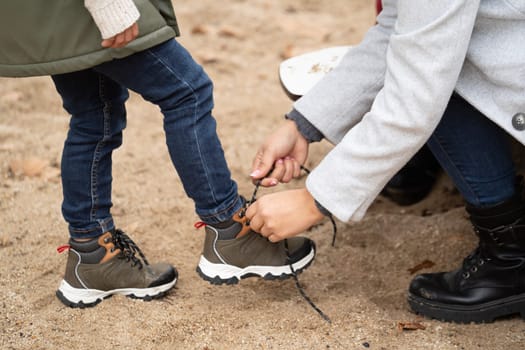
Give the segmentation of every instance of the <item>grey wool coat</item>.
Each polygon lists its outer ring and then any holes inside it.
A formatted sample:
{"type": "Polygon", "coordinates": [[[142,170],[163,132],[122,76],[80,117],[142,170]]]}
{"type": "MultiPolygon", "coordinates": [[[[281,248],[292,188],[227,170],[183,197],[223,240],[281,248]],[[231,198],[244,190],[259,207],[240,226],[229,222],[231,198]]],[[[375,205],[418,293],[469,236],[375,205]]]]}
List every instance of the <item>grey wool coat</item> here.
{"type": "Polygon", "coordinates": [[[417,151],[428,139],[439,122],[451,95],[454,91],[523,144],[525,144],[525,42],[525,0],[383,0],[383,11],[378,17],[378,23],[367,34],[361,44],[350,50],[337,68],[333,70],[311,90],[294,104],[294,108],[321,132],[335,146],[307,178],[306,187],[317,201],[342,221],[359,220],[387,182],[417,151]]]}

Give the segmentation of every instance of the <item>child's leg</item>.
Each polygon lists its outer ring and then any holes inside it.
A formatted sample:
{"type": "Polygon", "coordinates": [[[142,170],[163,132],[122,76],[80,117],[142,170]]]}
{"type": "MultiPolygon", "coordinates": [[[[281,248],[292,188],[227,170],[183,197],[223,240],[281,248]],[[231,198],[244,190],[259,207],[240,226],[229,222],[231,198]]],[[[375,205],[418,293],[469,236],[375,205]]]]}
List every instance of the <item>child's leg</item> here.
{"type": "Polygon", "coordinates": [[[126,113],[124,104],[128,96],[127,90],[118,84],[102,75],[91,70],[86,70],[78,72],[52,76],[56,88],[63,100],[63,105],[67,112],[71,114],[70,128],[64,146],[61,167],[64,200],[62,207],[63,215],[69,226],[71,237],[76,238],[84,238],[95,237],[114,228],[114,224],[110,212],[111,205],[112,157],[112,151],[122,144],[122,131],[126,124],[126,113]]]}
{"type": "Polygon", "coordinates": [[[94,68],[99,72],[142,95],[146,100],[159,105],[164,116],[164,126],[170,155],[187,193],[195,202],[196,212],[207,225],[205,243],[198,270],[202,277],[214,283],[234,283],[245,277],[256,275],[269,279],[289,277],[293,272],[305,269],[314,260],[315,250],[313,242],[305,238],[297,237],[286,242],[272,243],[260,235],[250,230],[241,211],[243,203],[237,192],[237,185],[232,179],[216,131],[216,124],[211,112],[213,105],[213,86],[207,75],[183,47],[173,39],[162,44],[119,60],[108,62],[94,68]]]}
{"type": "Polygon", "coordinates": [[[127,235],[119,230],[115,230],[110,212],[111,204],[111,159],[112,151],[122,144],[122,132],[126,123],[126,115],[124,103],[128,97],[128,90],[104,76],[91,70],[53,76],[56,87],[62,98],[64,107],[71,115],[70,128],[64,147],[62,162],[62,177],[64,197],[63,206],[63,215],[69,226],[71,238],[68,246],[69,254],[64,277],[57,292],[58,298],[65,304],[72,307],[94,306],[103,299],[114,294],[122,294],[148,300],[162,296],[176,284],[177,272],[170,264],[149,264],[141,253],[139,258],[134,254],[140,251],[127,235]]]}
{"type": "Polygon", "coordinates": [[[100,65],[94,69],[140,94],[147,100],[159,106],[164,116],[164,126],[169,153],[189,197],[194,200],[197,213],[204,222],[211,224],[227,221],[243,206],[237,192],[237,186],[231,177],[216,130],[216,123],[211,113],[213,106],[213,87],[211,81],[201,67],[195,62],[184,48],[175,41],[171,40],[163,44],[120,60],[116,60],[100,65]]]}

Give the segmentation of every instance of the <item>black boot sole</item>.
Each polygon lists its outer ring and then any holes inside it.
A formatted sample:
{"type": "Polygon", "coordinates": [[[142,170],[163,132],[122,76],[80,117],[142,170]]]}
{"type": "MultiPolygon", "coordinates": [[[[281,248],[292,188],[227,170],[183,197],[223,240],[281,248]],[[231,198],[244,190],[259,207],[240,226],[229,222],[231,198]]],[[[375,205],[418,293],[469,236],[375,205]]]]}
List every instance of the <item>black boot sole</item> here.
{"type": "Polygon", "coordinates": [[[414,312],[423,316],[447,322],[466,323],[489,323],[494,321],[495,319],[519,314],[525,320],[525,293],[481,304],[473,305],[453,305],[434,302],[428,300],[409,293],[408,298],[408,302],[414,312]]]}

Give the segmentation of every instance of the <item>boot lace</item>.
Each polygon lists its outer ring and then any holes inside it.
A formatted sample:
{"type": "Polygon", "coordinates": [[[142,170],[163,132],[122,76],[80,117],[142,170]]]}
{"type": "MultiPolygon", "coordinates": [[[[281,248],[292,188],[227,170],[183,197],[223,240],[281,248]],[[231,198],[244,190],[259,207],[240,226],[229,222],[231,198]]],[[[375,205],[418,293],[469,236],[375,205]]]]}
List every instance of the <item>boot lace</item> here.
{"type": "Polygon", "coordinates": [[[121,249],[121,254],[119,255],[119,259],[125,259],[132,262],[132,266],[138,266],[139,270],[143,268],[143,262],[145,265],[149,265],[149,263],[144,255],[140,249],[126,233],[119,229],[116,229],[114,233],[112,233],[112,240],[115,246],[113,249],[121,249]],[[139,254],[138,258],[135,254],[139,254]]]}
{"type": "Polygon", "coordinates": [[[470,254],[463,260],[462,271],[462,275],[463,279],[467,279],[471,277],[471,275],[477,272],[480,266],[484,265],[490,258],[484,256],[479,246],[470,254]]]}
{"type": "MultiPolygon", "coordinates": [[[[287,239],[284,239],[284,245],[288,263],[297,289],[303,298],[323,319],[329,323],[331,323],[331,319],[309,298],[300,282],[299,283],[298,275],[293,266],[291,258],[287,239]]],[[[256,182],[254,190],[252,195],[249,201],[245,202],[243,209],[239,213],[240,217],[243,217],[248,207],[256,201],[257,192],[259,190],[262,179],[261,179],[256,182]]],[[[331,215],[326,215],[330,220],[332,224],[333,231],[332,242],[332,246],[335,246],[336,235],[337,233],[337,227],[335,221],[331,215]]],[[[301,170],[305,171],[308,175],[310,172],[310,170],[302,166],[301,165],[301,170]]],[[[247,220],[246,224],[249,225],[249,220],[247,220]]],[[[268,172],[271,173],[273,169],[268,172]]]]}
{"type": "MultiPolygon", "coordinates": [[[[261,179],[256,182],[256,183],[251,197],[249,201],[246,202],[240,213],[240,217],[243,217],[248,207],[256,201],[256,196],[261,184],[262,179],[261,179]]],[[[335,247],[335,243],[337,234],[337,226],[332,214],[325,215],[330,221],[332,225],[332,244],[331,242],[332,247],[335,247]]],[[[311,173],[309,169],[301,165],[300,169],[304,171],[308,174],[311,173]]],[[[272,169],[267,173],[271,173],[273,171],[273,167],[272,169]]],[[[248,219],[247,223],[249,226],[249,221],[248,219]]]]}
{"type": "Polygon", "coordinates": [[[491,260],[483,251],[486,244],[486,240],[492,241],[494,245],[500,246],[504,244],[505,235],[514,235],[514,230],[521,227],[520,223],[522,219],[521,218],[509,225],[505,225],[490,229],[482,227],[478,225],[473,225],[473,229],[479,240],[478,247],[469,255],[464,259],[462,267],[462,277],[466,279],[470,278],[472,274],[476,273],[480,266],[491,260]]]}

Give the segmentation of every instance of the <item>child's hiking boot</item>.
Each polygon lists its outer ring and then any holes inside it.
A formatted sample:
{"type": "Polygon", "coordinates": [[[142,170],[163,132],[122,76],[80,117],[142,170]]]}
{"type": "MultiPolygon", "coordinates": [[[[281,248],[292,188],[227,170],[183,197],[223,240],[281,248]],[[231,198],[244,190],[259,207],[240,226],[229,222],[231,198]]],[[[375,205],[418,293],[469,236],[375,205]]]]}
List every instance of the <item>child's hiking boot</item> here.
{"type": "Polygon", "coordinates": [[[154,298],[162,297],[175,285],[178,274],[173,266],[163,263],[150,265],[141,251],[127,235],[120,230],[108,232],[97,238],[84,242],[78,242],[70,239],[69,246],[62,247],[58,250],[70,249],[64,278],[61,283],[56,293],[57,297],[67,306],[84,308],[94,306],[104,299],[115,294],[119,294],[148,301],[154,298]],[[134,255],[138,253],[139,257],[134,255]]]}
{"type": "Polygon", "coordinates": [[[307,268],[315,258],[315,245],[312,240],[302,237],[295,237],[276,243],[272,243],[266,238],[251,230],[241,209],[239,213],[235,214],[231,221],[217,225],[206,225],[205,230],[206,235],[202,254],[198,265],[197,271],[202,278],[213,284],[237,284],[241,278],[258,276],[267,280],[287,278],[307,268]]]}

